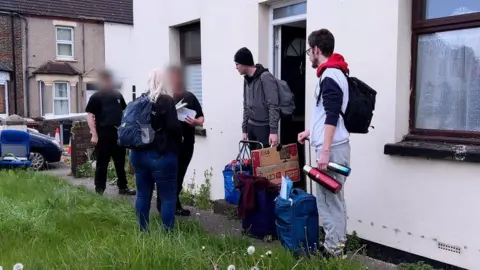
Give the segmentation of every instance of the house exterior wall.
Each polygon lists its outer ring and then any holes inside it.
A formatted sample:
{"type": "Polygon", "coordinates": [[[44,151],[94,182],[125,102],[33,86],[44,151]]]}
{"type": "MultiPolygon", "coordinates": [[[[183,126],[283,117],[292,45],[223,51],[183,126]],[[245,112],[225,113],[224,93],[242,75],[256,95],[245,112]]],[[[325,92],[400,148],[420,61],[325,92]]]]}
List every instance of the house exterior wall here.
{"type": "MultiPolygon", "coordinates": [[[[320,28],[329,28],[336,36],[336,51],[343,54],[349,63],[353,75],[362,79],[378,90],[377,103],[373,125],[375,129],[367,135],[351,135],[351,161],[352,173],[345,187],[348,215],[348,230],[357,232],[362,238],[402,250],[469,269],[478,269],[480,262],[480,247],[477,230],[480,226],[480,216],[473,214],[480,203],[478,178],[480,167],[475,164],[387,156],[382,153],[385,144],[399,141],[408,133],[411,53],[411,0],[367,0],[363,1],[351,0],[337,1],[309,0],[307,11],[307,33],[320,28]],[[461,247],[461,254],[452,253],[438,248],[439,242],[461,247]]],[[[139,91],[145,89],[148,73],[152,68],[164,66],[168,61],[178,61],[178,42],[174,27],[197,20],[201,20],[202,72],[203,104],[206,121],[204,126],[207,131],[207,137],[197,137],[194,156],[186,178],[187,183],[195,174],[195,184],[203,183],[203,171],[213,167],[212,199],[220,199],[224,197],[222,171],[226,163],[236,156],[241,135],[242,95],[242,78],[235,69],[233,56],[238,48],[245,46],[251,49],[255,59],[268,66],[271,60],[268,38],[271,34],[265,24],[269,22],[267,5],[273,1],[257,0],[236,0],[226,1],[204,0],[143,0],[134,2],[134,25],[131,44],[133,54],[128,62],[118,63],[119,67],[126,72],[139,91]]],[[[306,123],[309,124],[313,92],[317,80],[313,69],[306,69],[306,123]]],[[[128,90],[124,90],[126,96],[132,95],[128,90]]],[[[112,54],[107,57],[113,60],[116,56],[112,54]]]]}
{"type": "Polygon", "coordinates": [[[128,102],[132,100],[132,87],[136,83],[133,79],[132,71],[134,70],[133,53],[133,26],[111,23],[105,23],[104,27],[105,39],[105,66],[110,70],[112,70],[116,78],[122,84],[121,91],[126,101],[128,102]]]}
{"type": "Polygon", "coordinates": [[[23,56],[22,41],[23,43],[22,34],[22,20],[18,17],[13,17],[15,44],[15,48],[12,48],[12,32],[11,34],[12,17],[8,14],[0,14],[0,61],[13,70],[13,53],[15,53],[15,58],[16,68],[15,72],[16,82],[15,89],[13,82],[13,77],[11,74],[8,89],[8,103],[9,113],[11,114],[15,113],[23,117],[25,111],[24,102],[24,89],[23,56]]]}
{"type": "MultiPolygon", "coordinates": [[[[105,37],[103,24],[90,22],[65,20],[37,17],[28,17],[29,31],[29,50],[28,55],[29,65],[29,69],[32,73],[38,68],[49,61],[65,61],[56,59],[56,26],[64,26],[73,27],[74,31],[74,59],[66,61],[73,67],[83,74],[88,73],[93,69],[99,70],[105,68],[105,37]]],[[[78,84],[71,84],[70,91],[70,113],[79,113],[83,112],[86,104],[85,85],[80,76],[77,80],[78,84]]],[[[41,116],[40,105],[41,99],[39,85],[34,76],[29,79],[30,89],[30,113],[31,117],[36,117],[41,116]]],[[[52,97],[51,87],[46,87],[46,98],[52,97]]],[[[53,104],[48,101],[44,104],[53,104]]]]}

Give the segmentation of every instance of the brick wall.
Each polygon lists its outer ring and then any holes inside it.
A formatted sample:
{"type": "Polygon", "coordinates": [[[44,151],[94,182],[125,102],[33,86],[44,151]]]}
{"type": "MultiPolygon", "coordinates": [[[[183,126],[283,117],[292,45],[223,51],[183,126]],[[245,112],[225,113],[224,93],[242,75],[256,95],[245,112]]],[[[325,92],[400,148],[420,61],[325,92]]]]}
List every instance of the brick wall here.
{"type": "Polygon", "coordinates": [[[62,121],[54,120],[44,120],[40,118],[41,119],[35,119],[37,126],[35,127],[40,133],[54,137],[57,128],[60,128],[61,122],[62,121]]]}
{"type": "MultiPolygon", "coordinates": [[[[22,22],[20,18],[14,16],[14,26],[15,48],[15,56],[16,70],[15,74],[16,78],[16,89],[14,89],[12,80],[9,84],[8,94],[9,114],[17,114],[21,116],[25,116],[24,97],[24,92],[23,88],[24,82],[23,53],[22,46],[22,22]],[[15,90],[16,92],[16,99],[17,107],[15,110],[15,90]]],[[[13,51],[12,47],[11,18],[9,14],[0,14],[0,61],[5,64],[10,68],[13,69],[13,51]]]]}
{"type": "Polygon", "coordinates": [[[77,177],[77,168],[87,162],[87,154],[88,150],[94,148],[90,141],[91,137],[87,121],[78,121],[73,123],[71,134],[72,132],[71,143],[72,152],[71,155],[71,169],[73,177],[77,177]]]}

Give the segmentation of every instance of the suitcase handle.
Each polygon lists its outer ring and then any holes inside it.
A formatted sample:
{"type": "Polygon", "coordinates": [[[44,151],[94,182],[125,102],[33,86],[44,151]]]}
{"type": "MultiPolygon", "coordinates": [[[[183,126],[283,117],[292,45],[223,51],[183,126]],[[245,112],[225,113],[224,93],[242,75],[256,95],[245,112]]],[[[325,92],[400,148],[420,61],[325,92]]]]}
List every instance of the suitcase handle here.
{"type": "MultiPolygon", "coordinates": [[[[305,138],[304,141],[307,142],[308,142],[308,155],[309,161],[308,159],[308,164],[312,165],[311,162],[311,145],[310,140],[309,138],[305,138]]],[[[313,188],[313,181],[314,180],[310,179],[310,188],[309,192],[312,196],[313,188]]],[[[307,147],[307,143],[305,143],[305,147],[307,147]]]]}
{"type": "Polygon", "coordinates": [[[260,141],[243,140],[242,140],[239,143],[239,149],[243,146],[241,145],[256,144],[261,146],[261,148],[264,148],[263,142],[262,144],[260,141]]]}

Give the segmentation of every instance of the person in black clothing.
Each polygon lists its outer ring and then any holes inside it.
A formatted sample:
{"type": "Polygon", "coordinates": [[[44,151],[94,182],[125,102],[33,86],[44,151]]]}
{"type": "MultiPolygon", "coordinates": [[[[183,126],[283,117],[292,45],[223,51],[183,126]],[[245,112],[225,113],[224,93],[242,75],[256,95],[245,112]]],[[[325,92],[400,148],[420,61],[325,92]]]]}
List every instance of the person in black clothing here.
{"type": "MultiPolygon", "coordinates": [[[[184,138],[179,151],[177,183],[177,197],[176,214],[182,216],[190,216],[190,211],[182,207],[179,196],[182,189],[186,173],[194,152],[195,134],[195,127],[203,125],[204,121],[204,116],[202,108],[196,96],[190,92],[186,90],[183,80],[183,72],[181,68],[176,66],[171,66],[167,69],[167,73],[166,75],[172,87],[173,97],[176,104],[180,101],[187,104],[185,108],[193,110],[196,112],[195,118],[187,118],[185,122],[181,122],[183,138],[184,138]]],[[[157,207],[160,212],[161,204],[161,200],[157,199],[157,207]]]]}
{"type": "Polygon", "coordinates": [[[86,107],[86,111],[88,114],[88,123],[92,137],[91,142],[95,145],[96,159],[95,184],[95,189],[98,194],[103,194],[106,188],[107,175],[108,165],[112,157],[113,159],[117,176],[117,183],[119,190],[119,194],[126,195],[135,195],[135,191],[128,189],[125,168],[125,161],[126,149],[117,145],[117,129],[120,124],[126,104],[122,95],[115,88],[112,76],[107,70],[100,73],[100,90],[91,96],[86,107]]]}
{"type": "Polygon", "coordinates": [[[154,142],[148,147],[144,149],[132,149],[130,155],[131,162],[134,168],[137,187],[138,192],[135,204],[136,211],[141,230],[144,231],[148,230],[150,208],[154,186],[156,185],[158,196],[163,201],[160,211],[162,218],[163,225],[166,230],[172,230],[174,227],[177,198],[177,178],[178,156],[179,151],[182,140],[182,131],[180,123],[177,118],[177,114],[174,101],[169,88],[162,79],[162,72],[159,70],[153,70],[150,76],[149,82],[148,97],[155,103],[152,113],[152,128],[156,130],[154,142]]]}

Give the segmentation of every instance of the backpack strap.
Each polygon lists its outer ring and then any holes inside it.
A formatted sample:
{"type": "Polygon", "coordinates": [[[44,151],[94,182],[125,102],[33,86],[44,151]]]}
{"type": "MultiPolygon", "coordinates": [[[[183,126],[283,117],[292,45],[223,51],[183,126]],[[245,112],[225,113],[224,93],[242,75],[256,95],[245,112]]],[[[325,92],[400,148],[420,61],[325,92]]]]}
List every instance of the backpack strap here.
{"type": "MultiPolygon", "coordinates": [[[[323,79],[322,77],[319,81],[319,87],[320,89],[319,94],[317,98],[316,105],[318,108],[323,92],[322,87],[321,89],[320,85],[323,79]]],[[[347,80],[347,84],[348,84],[349,74],[349,72],[344,72],[343,70],[339,69],[345,76],[347,80]]],[[[345,115],[343,111],[341,109],[340,111],[340,115],[344,118],[345,118],[345,115]]]]}

